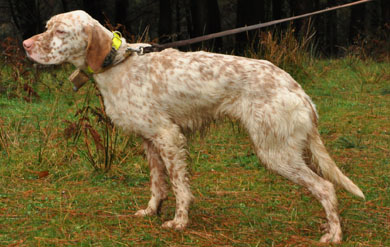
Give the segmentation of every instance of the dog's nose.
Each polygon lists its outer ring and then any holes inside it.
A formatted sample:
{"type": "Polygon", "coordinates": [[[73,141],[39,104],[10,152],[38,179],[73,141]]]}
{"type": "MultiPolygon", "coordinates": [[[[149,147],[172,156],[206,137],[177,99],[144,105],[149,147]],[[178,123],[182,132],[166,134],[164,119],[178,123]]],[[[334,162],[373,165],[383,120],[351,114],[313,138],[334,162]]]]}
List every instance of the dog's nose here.
{"type": "Polygon", "coordinates": [[[23,46],[26,51],[28,51],[32,49],[34,42],[32,39],[28,39],[24,41],[23,42],[23,46]]]}

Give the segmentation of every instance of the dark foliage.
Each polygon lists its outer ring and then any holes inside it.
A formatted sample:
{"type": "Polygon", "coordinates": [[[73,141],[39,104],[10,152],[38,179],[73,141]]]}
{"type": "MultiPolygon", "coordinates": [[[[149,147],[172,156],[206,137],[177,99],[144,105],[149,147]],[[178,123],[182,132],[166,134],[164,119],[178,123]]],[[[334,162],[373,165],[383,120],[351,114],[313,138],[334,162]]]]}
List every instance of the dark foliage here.
{"type": "MultiPolygon", "coordinates": [[[[0,0],[0,25],[0,36],[11,35],[20,39],[28,37],[43,30],[46,20],[55,14],[81,8],[86,11],[102,23],[112,28],[123,30],[132,37],[147,36],[146,40],[158,40],[163,43],[194,37],[242,26],[249,25],[322,9],[328,7],[352,2],[352,0],[214,0],[147,0],[143,1],[127,0],[40,0],[30,1],[8,0],[0,0]],[[9,32],[9,25],[13,26],[17,33],[9,32]]],[[[378,30],[385,30],[390,21],[390,2],[386,0],[378,0],[370,3],[364,4],[314,17],[310,20],[306,19],[298,20],[292,23],[281,24],[270,28],[285,29],[292,26],[298,38],[306,32],[308,23],[312,23],[314,29],[316,33],[315,39],[318,44],[318,48],[321,53],[327,55],[341,55],[347,50],[346,48],[367,37],[373,40],[380,39],[384,35],[378,34],[378,30]]],[[[247,46],[259,43],[259,30],[251,32],[238,34],[233,38],[226,38],[214,40],[193,46],[192,50],[202,48],[230,52],[233,47],[240,54],[247,46]]]]}

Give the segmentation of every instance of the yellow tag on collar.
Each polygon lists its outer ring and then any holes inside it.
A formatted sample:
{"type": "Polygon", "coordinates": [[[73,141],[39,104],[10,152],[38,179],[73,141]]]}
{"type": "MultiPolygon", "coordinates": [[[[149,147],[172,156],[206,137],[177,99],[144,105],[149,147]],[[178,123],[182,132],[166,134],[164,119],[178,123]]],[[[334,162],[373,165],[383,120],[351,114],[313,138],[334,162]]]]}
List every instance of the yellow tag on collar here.
{"type": "MultiPolygon", "coordinates": [[[[112,49],[114,49],[114,55],[118,51],[122,44],[122,35],[121,33],[117,31],[113,31],[112,34],[113,34],[112,39],[112,48],[110,54],[108,55],[112,55],[113,50],[112,49]]],[[[93,70],[89,65],[86,72],[90,74],[94,74],[98,72],[94,71],[93,70]]]]}
{"type": "MultiPolygon", "coordinates": [[[[117,31],[113,31],[112,43],[112,47],[116,52],[119,49],[122,43],[122,37],[121,33],[117,31]]],[[[90,66],[87,66],[87,73],[93,74],[96,73],[90,66]]]]}
{"type": "Polygon", "coordinates": [[[121,40],[122,36],[121,33],[117,31],[113,31],[112,46],[115,50],[118,50],[120,47],[122,43],[122,38],[121,40]]]}
{"type": "Polygon", "coordinates": [[[96,73],[95,72],[88,64],[87,69],[87,73],[92,74],[96,73]]]}

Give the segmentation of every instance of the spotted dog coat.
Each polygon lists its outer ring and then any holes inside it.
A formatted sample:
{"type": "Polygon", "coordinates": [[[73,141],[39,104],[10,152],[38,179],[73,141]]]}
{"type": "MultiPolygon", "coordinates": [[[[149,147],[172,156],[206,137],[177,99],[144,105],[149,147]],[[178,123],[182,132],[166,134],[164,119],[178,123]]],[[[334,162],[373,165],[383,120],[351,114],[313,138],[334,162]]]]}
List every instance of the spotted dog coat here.
{"type": "MultiPolygon", "coordinates": [[[[205,52],[182,52],[172,49],[150,53],[141,56],[134,53],[124,60],[125,51],[128,46],[137,47],[147,44],[128,44],[124,39],[116,57],[117,65],[93,76],[104,99],[105,108],[113,123],[129,133],[135,133],[143,137],[150,170],[151,198],[146,208],[138,211],[136,216],[155,215],[163,200],[167,198],[168,184],[166,179],[169,178],[176,198],[176,211],[174,219],[164,223],[163,227],[183,229],[188,225],[188,210],[193,197],[189,185],[186,158],[186,138],[183,132],[196,130],[214,119],[224,116],[237,120],[246,128],[252,141],[255,152],[262,163],[269,169],[308,189],[324,207],[328,223],[327,231],[321,238],[321,242],[341,242],[342,234],[337,208],[337,200],[333,184],[338,184],[355,195],[364,198],[363,192],[341,172],[328,154],[320,138],[317,128],[317,115],[314,104],[298,83],[289,74],[267,61],[205,52]]],[[[69,62],[83,70],[88,66],[99,73],[105,57],[111,51],[112,33],[83,11],[73,11],[52,17],[47,24],[47,31],[22,42],[28,56],[34,61],[44,64],[55,64],[69,62]]]]}

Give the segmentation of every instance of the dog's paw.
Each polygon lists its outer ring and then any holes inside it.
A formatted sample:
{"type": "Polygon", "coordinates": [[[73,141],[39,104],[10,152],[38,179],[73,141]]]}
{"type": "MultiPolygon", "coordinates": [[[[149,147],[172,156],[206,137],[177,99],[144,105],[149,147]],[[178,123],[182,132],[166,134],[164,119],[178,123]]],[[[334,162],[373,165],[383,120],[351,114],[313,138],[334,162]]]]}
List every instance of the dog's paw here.
{"type": "Polygon", "coordinates": [[[336,224],[332,225],[327,222],[320,225],[321,230],[325,233],[322,237],[321,236],[320,242],[325,243],[340,243],[342,240],[342,231],[340,226],[336,224]]]}
{"type": "Polygon", "coordinates": [[[150,215],[154,215],[157,213],[155,212],[149,208],[145,208],[147,209],[142,209],[137,211],[135,214],[135,216],[139,217],[150,216],[150,215]]]}
{"type": "Polygon", "coordinates": [[[187,225],[187,222],[185,222],[174,219],[174,220],[167,221],[163,223],[162,227],[168,229],[172,229],[181,231],[185,229],[187,225]]]}
{"type": "Polygon", "coordinates": [[[323,235],[320,240],[321,243],[340,243],[342,240],[342,235],[340,234],[335,234],[327,233],[323,235]]]}
{"type": "Polygon", "coordinates": [[[323,232],[329,232],[330,231],[330,227],[328,223],[326,222],[327,223],[322,223],[320,226],[320,230],[323,232]]]}

